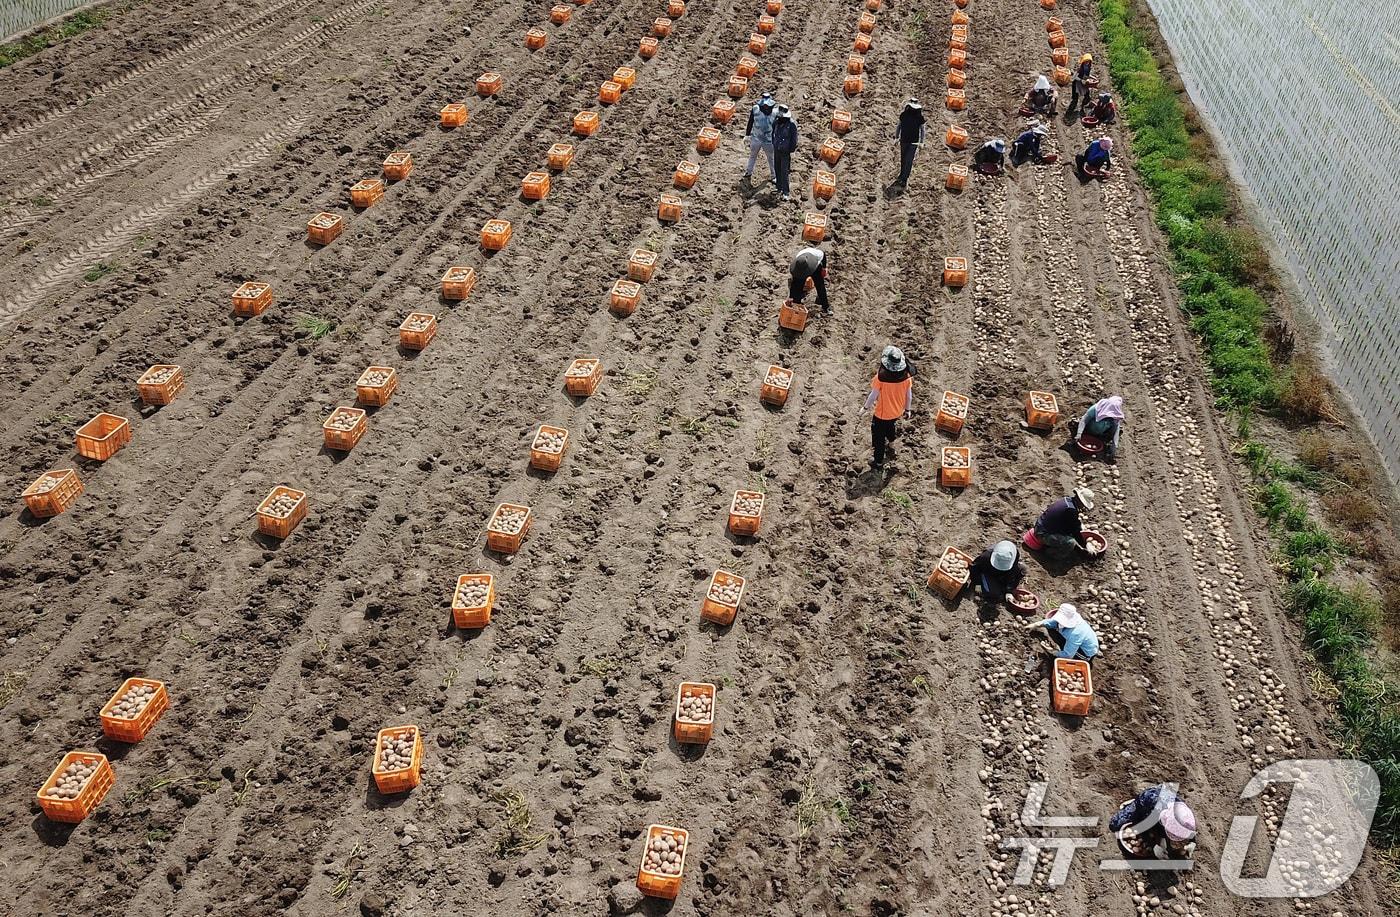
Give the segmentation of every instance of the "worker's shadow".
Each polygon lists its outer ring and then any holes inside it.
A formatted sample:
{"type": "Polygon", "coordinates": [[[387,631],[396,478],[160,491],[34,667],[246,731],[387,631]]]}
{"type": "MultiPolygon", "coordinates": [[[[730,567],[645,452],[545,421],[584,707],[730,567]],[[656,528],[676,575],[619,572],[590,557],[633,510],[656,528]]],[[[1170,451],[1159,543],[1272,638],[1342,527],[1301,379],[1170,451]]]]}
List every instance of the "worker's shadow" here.
{"type": "Polygon", "coordinates": [[[1071,556],[1064,556],[1054,555],[1044,551],[1037,551],[1023,550],[1020,555],[1036,564],[1052,577],[1064,576],[1082,562],[1071,556]]]}
{"type": "Polygon", "coordinates": [[[889,481],[893,476],[894,470],[888,466],[883,469],[853,469],[847,474],[846,495],[848,500],[879,496],[885,489],[889,481]]]}

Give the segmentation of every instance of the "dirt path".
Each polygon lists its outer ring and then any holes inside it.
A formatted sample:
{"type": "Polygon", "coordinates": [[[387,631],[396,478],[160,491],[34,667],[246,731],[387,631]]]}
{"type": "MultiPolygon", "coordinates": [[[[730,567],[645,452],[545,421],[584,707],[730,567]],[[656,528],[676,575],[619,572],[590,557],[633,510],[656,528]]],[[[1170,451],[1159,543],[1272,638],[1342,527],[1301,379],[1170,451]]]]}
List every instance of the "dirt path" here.
{"type": "MultiPolygon", "coordinates": [[[[71,512],[41,524],[16,510],[0,520],[0,672],[13,687],[1,729],[7,914],[330,914],[388,905],[390,913],[600,914],[628,904],[644,825],[658,820],[693,832],[679,914],[1119,913],[1135,908],[1133,880],[1080,865],[1066,890],[1024,894],[1011,885],[1021,801],[1031,780],[1066,788],[1055,813],[1108,812],[1140,782],[1180,776],[1201,812],[1230,812],[1252,762],[1326,747],[1245,506],[1130,168],[1105,185],[1080,188],[1066,169],[1036,169],[945,193],[942,96],[945,3],[881,8],[862,95],[840,94],[860,3],[794,0],[784,7],[748,95],[713,155],[693,147],[755,23],[750,4],[694,0],[646,64],[636,46],[665,5],[654,0],[595,0],[550,26],[547,4],[188,3],[138,6],[111,28],[58,49],[0,80],[0,198],[7,202],[0,273],[0,456],[15,494],[45,468],[72,465],[72,428],[101,409],[132,417],[135,439],[108,464],[80,463],[87,491],[71,512]],[[1098,490],[1113,554],[1097,570],[1031,570],[1046,601],[1074,601],[1109,638],[1094,715],[1078,730],[1048,716],[1045,685],[1024,673],[1020,621],[937,600],[923,581],[945,543],[979,551],[1078,483],[1098,490]],[[1117,467],[1081,465],[1016,422],[1029,387],[1049,387],[1076,410],[1112,388],[1131,405],[1130,447],[1117,467]],[[765,88],[792,104],[803,131],[790,204],[742,184],[744,108],[765,88]],[[903,345],[919,369],[915,409],[892,473],[872,475],[861,400],[881,346],[903,345]],[[70,832],[37,817],[30,793],[64,750],[96,745],[112,756],[119,780],[94,817],[70,832]],[[775,327],[787,267],[809,208],[828,214],[834,312],[793,337],[775,327]],[[150,738],[129,749],[102,740],[93,710],[124,676],[140,673],[167,681],[175,703],[150,738]],[[368,364],[397,367],[402,386],[348,456],[321,450],[318,426],[368,364]],[[976,484],[962,493],[936,487],[936,398],[947,387],[972,397],[976,484]],[[422,725],[427,742],[422,785],[405,797],[380,797],[368,775],[375,731],[404,721],[422,725]],[[680,679],[718,684],[716,738],[700,751],[670,739],[670,703],[680,679]],[[520,200],[519,183],[586,108],[604,119],[541,204],[520,200]],[[911,93],[925,99],[931,130],[908,193],[893,194],[895,113],[911,93]],[[311,516],[281,545],[253,535],[252,509],[279,482],[310,492],[311,516]],[[450,628],[451,583],[473,570],[497,575],[493,624],[470,636],[450,628]],[[855,113],[830,205],[811,201],[815,154],[837,106],[855,113]],[[416,170],[368,211],[350,211],[346,190],[394,149],[412,149],[416,170]],[[531,505],[537,519],[520,555],[484,552],[484,521],[501,499],[531,505]],[[717,567],[749,579],[743,607],[731,628],[699,623],[701,594],[717,567]],[[608,313],[607,293],[638,245],[662,255],[636,314],[608,313]],[[133,403],[132,380],[154,361],[183,365],[189,389],[159,412],[133,403]],[[568,427],[572,445],[557,475],[526,471],[527,445],[541,421],[568,427]],[[761,536],[739,540],[723,531],[730,494],[741,486],[767,493],[761,536]],[[655,204],[681,158],[702,166],[679,224],[657,224],[655,204]],[[247,278],[271,282],[278,302],[255,320],[233,319],[227,294],[247,278]],[[396,349],[398,322],[413,309],[436,312],[441,333],[420,355],[396,349]],[[586,353],[608,368],[597,395],[571,400],[560,385],[568,361],[586,353]],[[772,362],[795,370],[794,394],[780,411],[758,403],[759,380],[772,362]],[[306,218],[324,208],[345,217],[347,231],[323,250],[304,244],[306,218]],[[438,277],[456,263],[481,275],[466,303],[439,302],[438,277]],[[596,104],[597,85],[622,63],[639,67],[639,82],[613,107],[596,104]],[[939,288],[943,256],[972,256],[974,282],[958,293],[939,288]],[[492,216],[514,222],[512,244],[488,258],[476,232],[492,216]],[[469,97],[469,125],[440,131],[436,110],[469,97]],[[504,74],[498,100],[471,94],[485,69],[504,74]],[[521,34],[539,24],[550,42],[530,53],[521,34]],[[308,314],[336,323],[319,339],[298,318],[308,314]],[[506,833],[511,800],[530,822],[506,833]]],[[[1042,15],[1031,0],[974,0],[967,126],[975,138],[1015,128],[1014,99],[1046,60],[1042,15]]],[[[1189,913],[1240,913],[1213,870],[1225,820],[1207,821],[1189,913]]],[[[1337,909],[1381,913],[1368,876],[1352,881],[1337,909]]],[[[1092,34],[1083,2],[1061,11],[1075,48],[1092,34]]],[[[1058,123],[1055,144],[1072,156],[1085,131],[1058,123]]]]}

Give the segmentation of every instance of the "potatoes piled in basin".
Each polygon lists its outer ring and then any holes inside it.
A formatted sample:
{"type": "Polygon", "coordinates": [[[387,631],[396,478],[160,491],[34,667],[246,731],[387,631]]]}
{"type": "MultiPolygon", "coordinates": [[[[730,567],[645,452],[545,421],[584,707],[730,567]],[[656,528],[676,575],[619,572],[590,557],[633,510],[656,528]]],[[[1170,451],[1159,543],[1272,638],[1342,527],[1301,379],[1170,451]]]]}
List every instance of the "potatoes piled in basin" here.
{"type": "Polygon", "coordinates": [[[743,516],[757,516],[761,515],[764,500],[762,494],[740,493],[735,496],[732,506],[732,513],[743,516]]]}
{"type": "Polygon", "coordinates": [[[1066,693],[1074,693],[1083,694],[1088,693],[1088,679],[1086,673],[1075,669],[1058,668],[1056,672],[1056,687],[1058,691],[1066,693]]]}
{"type": "Polygon", "coordinates": [[[59,474],[48,474],[41,478],[34,488],[31,493],[35,495],[39,495],[48,493],[56,488],[63,481],[63,476],[59,474]]]}
{"type": "Polygon", "coordinates": [[[140,715],[155,696],[157,688],[150,685],[143,685],[137,684],[126,690],[108,712],[109,716],[127,719],[133,719],[140,715]]]}
{"type": "Polygon", "coordinates": [[[643,868],[649,872],[670,876],[677,876],[681,874],[681,865],[686,842],[682,836],[671,834],[658,834],[649,840],[643,868]]]}
{"type": "Polygon", "coordinates": [[[569,368],[566,373],[566,376],[572,378],[586,378],[592,375],[598,366],[598,360],[576,360],[569,368]]]}
{"type": "Polygon", "coordinates": [[[368,387],[378,388],[386,384],[389,380],[391,375],[391,371],[386,369],[376,369],[366,371],[359,380],[359,384],[368,387]]]}
{"type": "Polygon", "coordinates": [[[1038,411],[1049,412],[1057,412],[1057,403],[1053,397],[1039,394],[1032,394],[1030,400],[1033,408],[1038,411]]]}
{"type": "Polygon", "coordinates": [[[959,448],[944,448],[942,455],[942,463],[944,467],[959,469],[970,467],[970,455],[966,450],[959,448]]]}
{"type": "Polygon", "coordinates": [[[1106,542],[1098,533],[1085,532],[1083,539],[1084,548],[1089,553],[1094,555],[1101,554],[1106,548],[1106,542]]]}
{"type": "Polygon", "coordinates": [[[338,410],[326,421],[326,427],[332,430],[342,432],[350,432],[354,430],[361,420],[361,415],[353,411],[338,410]]]}
{"type": "Polygon", "coordinates": [[[141,384],[158,385],[163,384],[171,380],[179,370],[175,367],[168,367],[152,371],[146,374],[139,380],[141,384]]]}
{"type": "Polygon", "coordinates": [[[532,449],[539,452],[550,454],[557,454],[563,451],[568,434],[563,430],[553,428],[541,427],[532,445],[532,449]]]}
{"type": "Polygon", "coordinates": [[[966,558],[959,554],[949,551],[943,555],[939,565],[939,570],[956,580],[961,580],[968,576],[970,564],[966,558]]]}
{"type": "Polygon", "coordinates": [[[518,534],[522,531],[528,515],[527,509],[502,506],[493,514],[488,527],[488,531],[511,535],[518,534]]]}
{"type": "Polygon", "coordinates": [[[458,588],[455,603],[458,607],[469,608],[480,608],[485,606],[489,600],[491,587],[489,582],[484,580],[463,582],[458,588]]]}
{"type": "Polygon", "coordinates": [[[49,798],[72,800],[78,797],[86,783],[96,771],[98,763],[86,763],[79,761],[74,761],[62,770],[54,785],[45,791],[44,795],[49,798]]]}
{"type": "Polygon", "coordinates": [[[692,687],[685,687],[682,692],[677,712],[677,719],[682,723],[705,724],[712,722],[713,710],[713,698],[703,689],[692,687]]]}
{"type": "Polygon", "coordinates": [[[743,582],[735,577],[724,576],[724,577],[717,576],[712,580],[708,595],[710,600],[724,605],[731,606],[737,605],[741,597],[743,589],[743,582]]]}
{"type": "Polygon", "coordinates": [[[392,772],[411,768],[414,752],[415,734],[411,729],[402,732],[385,736],[381,741],[379,749],[379,771],[384,772],[392,772]]]}
{"type": "Polygon", "coordinates": [[[433,316],[426,314],[418,313],[414,313],[407,318],[401,327],[406,330],[419,332],[427,330],[434,320],[433,316]]]}
{"type": "Polygon", "coordinates": [[[299,501],[299,498],[287,493],[280,493],[273,498],[260,510],[263,514],[278,518],[287,518],[292,513],[299,501]]]}
{"type": "Polygon", "coordinates": [[[764,380],[764,384],[778,388],[785,389],[790,387],[793,371],[771,366],[764,380]]]}

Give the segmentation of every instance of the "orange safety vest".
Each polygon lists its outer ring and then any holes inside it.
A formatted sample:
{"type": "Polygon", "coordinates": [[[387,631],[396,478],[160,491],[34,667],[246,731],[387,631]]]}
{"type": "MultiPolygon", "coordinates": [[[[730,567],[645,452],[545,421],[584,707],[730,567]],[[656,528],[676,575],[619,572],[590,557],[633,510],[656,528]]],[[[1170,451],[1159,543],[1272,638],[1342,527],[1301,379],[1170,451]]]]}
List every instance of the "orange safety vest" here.
{"type": "Polygon", "coordinates": [[[883,420],[895,420],[902,416],[907,405],[912,384],[912,377],[908,376],[900,382],[881,382],[878,373],[872,381],[872,389],[878,394],[874,409],[874,417],[883,420]]]}

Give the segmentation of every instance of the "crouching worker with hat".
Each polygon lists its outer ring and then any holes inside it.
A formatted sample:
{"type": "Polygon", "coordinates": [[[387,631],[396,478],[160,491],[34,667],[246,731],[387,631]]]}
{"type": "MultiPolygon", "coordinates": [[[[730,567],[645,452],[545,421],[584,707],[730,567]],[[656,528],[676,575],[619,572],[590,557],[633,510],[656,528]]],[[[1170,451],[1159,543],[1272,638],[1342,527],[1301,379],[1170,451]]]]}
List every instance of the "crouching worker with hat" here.
{"type": "Polygon", "coordinates": [[[992,603],[1002,602],[1019,586],[1025,576],[1025,568],[1019,561],[1019,552],[1013,541],[1003,540],[985,550],[975,558],[970,567],[970,582],[974,592],[979,588],[985,600],[992,603]]]}
{"type": "Polygon", "coordinates": [[[1081,487],[1075,489],[1072,494],[1056,501],[1044,510],[1031,529],[1023,535],[1023,542],[1033,550],[1044,550],[1057,559],[1065,560],[1073,558],[1084,549],[1082,537],[1083,530],[1081,514],[1094,508],[1094,493],[1090,488],[1081,487]]]}
{"type": "Polygon", "coordinates": [[[1042,654],[1054,658],[1079,659],[1091,662],[1100,655],[1100,643],[1098,635],[1072,604],[1064,603],[1048,618],[1025,625],[1027,631],[1042,638],[1040,649],[1042,654]]]}
{"type": "Polygon", "coordinates": [[[1172,784],[1158,784],[1144,790],[1133,799],[1123,803],[1109,821],[1109,829],[1114,832],[1123,853],[1131,858],[1165,860],[1188,860],[1192,858],[1196,845],[1197,826],[1194,813],[1172,784]]]}

